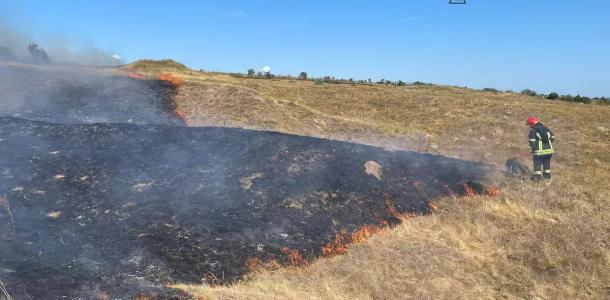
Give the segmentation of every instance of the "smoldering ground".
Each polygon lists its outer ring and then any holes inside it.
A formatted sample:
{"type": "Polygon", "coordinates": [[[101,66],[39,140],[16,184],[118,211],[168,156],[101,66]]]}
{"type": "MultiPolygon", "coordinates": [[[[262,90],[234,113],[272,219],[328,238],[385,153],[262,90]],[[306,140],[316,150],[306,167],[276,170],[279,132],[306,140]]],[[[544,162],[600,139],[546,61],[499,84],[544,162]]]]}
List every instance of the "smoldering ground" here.
{"type": "Polygon", "coordinates": [[[85,68],[76,66],[37,66],[0,62],[0,94],[2,98],[0,105],[0,116],[9,116],[60,123],[124,123],[147,124],[168,124],[181,125],[182,121],[174,115],[175,104],[172,99],[175,92],[174,87],[162,81],[148,80],[136,80],[113,74],[110,70],[85,68]]]}
{"type": "Polygon", "coordinates": [[[140,80],[95,73],[76,73],[73,68],[65,69],[6,64],[0,73],[3,102],[0,106],[0,222],[0,279],[16,298],[99,297],[124,298],[143,294],[161,298],[180,298],[185,296],[164,287],[169,282],[196,282],[227,283],[242,279],[248,272],[250,259],[291,263],[285,249],[297,251],[308,260],[322,255],[322,249],[341,231],[353,232],[363,225],[397,221],[388,206],[401,212],[427,213],[431,199],[454,193],[463,193],[463,183],[483,181],[491,168],[484,164],[413,152],[390,152],[376,147],[261,131],[209,127],[189,128],[176,116],[172,102],[176,87],[158,80],[140,80]]]}

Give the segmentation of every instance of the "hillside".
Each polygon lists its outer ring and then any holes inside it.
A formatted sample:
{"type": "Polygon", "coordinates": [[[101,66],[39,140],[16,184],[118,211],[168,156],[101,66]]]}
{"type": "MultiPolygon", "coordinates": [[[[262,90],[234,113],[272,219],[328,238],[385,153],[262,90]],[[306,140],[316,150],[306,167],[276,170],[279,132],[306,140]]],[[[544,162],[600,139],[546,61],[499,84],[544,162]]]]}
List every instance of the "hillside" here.
{"type": "Polygon", "coordinates": [[[200,298],[234,299],[299,299],[484,298],[587,298],[596,299],[610,297],[610,194],[607,184],[610,174],[610,106],[592,105],[559,102],[509,93],[494,93],[442,86],[382,86],[376,85],[316,84],[310,81],[279,79],[270,80],[238,78],[223,74],[196,72],[179,68],[132,68],[128,71],[155,77],[167,72],[184,80],[175,101],[190,126],[210,125],[261,129],[377,145],[393,149],[414,150],[491,163],[502,166],[507,158],[528,150],[526,136],[529,129],[523,124],[528,115],[536,115],[558,135],[553,181],[541,184],[501,177],[502,195],[496,198],[480,196],[466,199],[446,197],[438,201],[440,213],[411,219],[382,235],[375,235],[366,243],[351,246],[346,254],[315,261],[309,268],[286,268],[274,271],[262,270],[243,283],[223,287],[195,286],[177,286],[200,298]]]}

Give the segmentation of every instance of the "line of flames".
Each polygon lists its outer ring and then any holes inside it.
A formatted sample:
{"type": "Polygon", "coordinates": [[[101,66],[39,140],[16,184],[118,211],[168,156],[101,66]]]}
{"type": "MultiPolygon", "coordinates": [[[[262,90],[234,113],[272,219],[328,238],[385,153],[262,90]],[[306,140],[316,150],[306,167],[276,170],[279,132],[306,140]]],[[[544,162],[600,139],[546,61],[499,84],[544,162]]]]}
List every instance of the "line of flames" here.
{"type": "MultiPolygon", "coordinates": [[[[181,108],[176,100],[177,93],[179,90],[185,83],[184,79],[174,75],[165,73],[160,75],[155,79],[167,83],[173,86],[176,91],[176,93],[172,95],[171,100],[174,110],[175,115],[184,122],[187,126],[191,123],[188,114],[181,108]]],[[[127,77],[138,80],[145,80],[148,78],[144,75],[139,73],[128,73],[127,77]]]]}
{"type": "MultiPolygon", "coordinates": [[[[346,254],[350,244],[359,244],[364,243],[375,234],[383,234],[393,225],[399,224],[409,219],[416,217],[417,215],[411,212],[400,213],[395,207],[393,201],[385,194],[385,203],[387,214],[398,222],[392,224],[385,219],[381,218],[378,224],[367,224],[360,227],[351,233],[344,229],[335,234],[334,239],[325,244],[321,250],[322,256],[327,257],[338,255],[346,254]]],[[[266,262],[257,257],[253,257],[248,260],[247,264],[249,271],[254,271],[260,268],[268,270],[276,270],[282,267],[288,266],[297,267],[306,267],[310,265],[310,261],[306,258],[297,250],[284,247],[279,250],[285,257],[284,264],[276,259],[272,259],[266,262]]],[[[485,187],[481,194],[494,197],[499,196],[501,190],[497,187],[492,186],[485,187]]],[[[462,185],[464,196],[469,197],[478,195],[474,188],[465,182],[462,185]]],[[[427,204],[431,213],[438,212],[440,209],[437,203],[431,201],[427,204]]],[[[450,191],[450,195],[457,194],[447,186],[444,186],[450,191]]]]}

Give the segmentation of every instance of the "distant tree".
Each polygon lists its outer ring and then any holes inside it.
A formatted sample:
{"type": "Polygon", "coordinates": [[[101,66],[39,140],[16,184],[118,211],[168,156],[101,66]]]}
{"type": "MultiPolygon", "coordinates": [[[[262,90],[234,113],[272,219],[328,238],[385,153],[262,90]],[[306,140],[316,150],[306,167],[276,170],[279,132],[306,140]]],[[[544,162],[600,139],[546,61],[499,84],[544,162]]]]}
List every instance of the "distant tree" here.
{"type": "Polygon", "coordinates": [[[299,74],[299,78],[303,79],[304,80],[308,78],[308,74],[306,72],[302,72],[299,74]]]}
{"type": "Polygon", "coordinates": [[[495,93],[499,93],[500,91],[494,88],[483,88],[482,91],[495,93]]]}
{"type": "Polygon", "coordinates": [[[552,92],[548,94],[546,98],[552,100],[558,99],[559,97],[558,93],[554,92],[552,92]]]}
{"type": "Polygon", "coordinates": [[[597,103],[600,104],[610,105],[610,98],[602,97],[597,99],[597,103]]]}
{"type": "Polygon", "coordinates": [[[38,45],[34,44],[29,44],[27,48],[30,54],[32,62],[34,63],[41,64],[47,64],[51,61],[50,60],[45,50],[39,47],[38,45]]]}
{"type": "Polygon", "coordinates": [[[572,102],[574,101],[574,97],[569,94],[565,95],[561,95],[559,99],[562,101],[572,102]]]}
{"type": "Polygon", "coordinates": [[[538,95],[537,92],[534,91],[530,89],[525,89],[521,91],[522,96],[523,95],[532,96],[536,96],[538,95]]]}
{"type": "Polygon", "coordinates": [[[326,76],[323,78],[323,82],[327,83],[331,83],[333,80],[330,76],[326,76]]]}
{"type": "Polygon", "coordinates": [[[577,95],[573,97],[572,100],[572,101],[577,102],[582,102],[582,96],[578,95],[577,95]]]}
{"type": "Polygon", "coordinates": [[[257,72],[253,69],[248,69],[247,74],[249,75],[247,76],[253,77],[256,73],[257,72]]]}
{"type": "Polygon", "coordinates": [[[274,75],[269,72],[265,72],[264,74],[265,78],[269,79],[274,78],[274,75]]]}
{"type": "Polygon", "coordinates": [[[399,86],[404,86],[407,84],[403,81],[401,80],[399,80],[397,84],[399,86]]]}
{"type": "Polygon", "coordinates": [[[372,79],[370,77],[367,81],[369,82],[367,83],[371,83],[372,81],[372,79]]]}

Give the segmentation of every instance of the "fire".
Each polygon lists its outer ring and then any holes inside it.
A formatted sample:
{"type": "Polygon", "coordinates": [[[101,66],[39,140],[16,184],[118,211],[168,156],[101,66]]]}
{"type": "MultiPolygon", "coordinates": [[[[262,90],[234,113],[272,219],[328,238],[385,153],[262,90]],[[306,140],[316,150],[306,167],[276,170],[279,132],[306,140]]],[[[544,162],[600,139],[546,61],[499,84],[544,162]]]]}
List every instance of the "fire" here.
{"type": "MultiPolygon", "coordinates": [[[[171,85],[177,90],[184,85],[185,81],[181,78],[177,76],[171,74],[165,73],[158,76],[158,80],[171,85]]],[[[171,99],[174,108],[174,112],[178,118],[180,118],[187,126],[190,122],[188,115],[178,104],[175,98],[174,94],[171,99]]],[[[142,74],[138,73],[128,73],[127,77],[138,80],[145,80],[146,76],[142,74]]]]}
{"type": "Polygon", "coordinates": [[[351,237],[346,230],[342,230],[338,233],[336,233],[335,239],[329,242],[322,248],[322,252],[323,256],[330,256],[342,254],[346,253],[348,249],[348,241],[347,239],[351,237]]]}
{"type": "Polygon", "coordinates": [[[396,209],[393,202],[389,199],[387,195],[386,194],[386,199],[385,204],[389,215],[395,218],[400,221],[402,221],[404,216],[399,212],[396,209]]]}
{"type": "Polygon", "coordinates": [[[181,87],[184,83],[184,81],[182,78],[169,74],[161,74],[158,79],[162,81],[168,82],[172,84],[173,86],[177,88],[181,87]]]}
{"type": "Polygon", "coordinates": [[[487,187],[484,192],[486,193],[484,194],[494,197],[500,196],[501,192],[500,188],[493,186],[489,186],[491,187],[487,187]]]}
{"type": "MultiPolygon", "coordinates": [[[[184,81],[182,78],[169,74],[161,74],[158,78],[159,80],[170,84],[177,90],[184,85],[184,81]]],[[[178,104],[179,103],[175,100],[175,94],[172,98],[172,102],[174,106],[174,111],[177,117],[179,117],[187,126],[190,122],[188,115],[178,104]]]]}
{"type": "Polygon", "coordinates": [[[250,272],[255,271],[261,264],[262,266],[262,261],[257,257],[253,257],[249,258],[247,263],[248,269],[250,272]]]}
{"type": "Polygon", "coordinates": [[[472,183],[466,182],[464,183],[463,184],[464,194],[467,196],[485,195],[495,197],[499,196],[501,192],[500,188],[493,186],[485,186],[479,183],[472,183]]]}
{"type": "Polygon", "coordinates": [[[309,262],[302,256],[298,250],[291,250],[289,254],[289,262],[291,266],[296,266],[301,267],[309,265],[309,262]]]}
{"type": "Polygon", "coordinates": [[[477,194],[471,186],[467,183],[463,183],[463,187],[465,195],[469,197],[474,196],[478,195],[477,194]]]}
{"type": "Polygon", "coordinates": [[[352,243],[363,243],[367,241],[373,234],[379,233],[385,230],[383,227],[379,226],[372,225],[368,224],[370,225],[365,225],[361,227],[357,230],[352,233],[351,235],[351,239],[352,243]]]}
{"type": "Polygon", "coordinates": [[[428,204],[428,208],[429,208],[431,212],[437,212],[439,211],[439,207],[438,206],[435,202],[431,201],[428,204]]]}
{"type": "Polygon", "coordinates": [[[137,73],[130,73],[126,76],[133,79],[141,80],[145,78],[145,76],[141,74],[137,73]]]}

